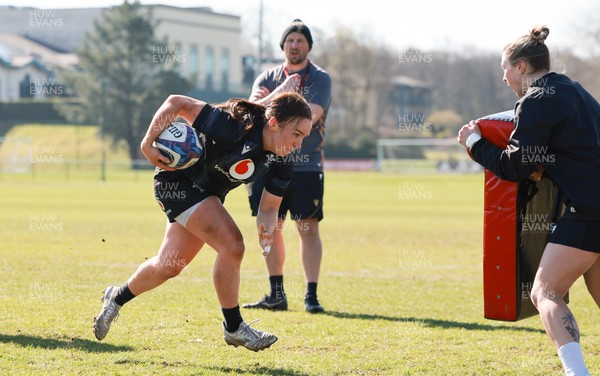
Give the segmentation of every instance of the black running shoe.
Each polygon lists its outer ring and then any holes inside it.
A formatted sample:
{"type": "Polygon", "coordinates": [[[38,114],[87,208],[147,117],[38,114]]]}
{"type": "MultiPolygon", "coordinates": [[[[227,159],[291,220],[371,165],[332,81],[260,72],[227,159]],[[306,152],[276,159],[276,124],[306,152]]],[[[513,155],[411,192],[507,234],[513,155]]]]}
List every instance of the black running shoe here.
{"type": "Polygon", "coordinates": [[[261,300],[255,303],[248,303],[243,305],[243,308],[260,309],[275,310],[279,310],[284,311],[288,309],[288,305],[286,297],[284,293],[282,297],[273,297],[269,295],[265,295],[261,300]]]}
{"type": "Polygon", "coordinates": [[[305,308],[307,312],[312,313],[319,313],[324,312],[324,309],[322,305],[321,305],[316,297],[308,296],[305,299],[305,308]]]}

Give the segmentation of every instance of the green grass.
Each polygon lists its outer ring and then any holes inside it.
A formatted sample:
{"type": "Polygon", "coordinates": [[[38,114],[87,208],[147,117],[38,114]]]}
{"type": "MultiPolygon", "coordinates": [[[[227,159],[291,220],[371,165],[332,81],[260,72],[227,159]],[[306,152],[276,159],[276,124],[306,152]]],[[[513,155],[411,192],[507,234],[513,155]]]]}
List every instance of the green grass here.
{"type": "MultiPolygon", "coordinates": [[[[20,140],[24,142],[18,143],[14,142],[0,148],[0,158],[7,159],[16,153],[28,153],[32,148],[33,157],[43,161],[51,161],[59,157],[64,160],[80,160],[100,159],[100,155],[103,145],[97,126],[64,125],[32,124],[23,124],[10,129],[5,136],[7,139],[20,140]]],[[[123,141],[113,146],[108,140],[105,145],[107,149],[107,159],[114,161],[128,161],[128,155],[123,141]]]]}
{"type": "MultiPolygon", "coordinates": [[[[247,321],[261,318],[256,327],[276,333],[280,340],[266,351],[256,353],[226,345],[222,339],[221,316],[211,277],[215,252],[207,246],[180,276],[128,303],[104,342],[94,340],[91,318],[99,311],[101,290],[109,284],[122,284],[142,261],[154,254],[162,239],[166,219],[153,198],[150,172],[110,173],[107,183],[100,183],[92,176],[74,174],[67,183],[63,177],[4,174],[0,180],[0,274],[0,374],[231,375],[559,375],[561,364],[537,317],[513,323],[483,319],[482,284],[482,175],[414,175],[328,172],[326,176],[325,218],[321,226],[324,254],[319,292],[327,313],[313,316],[303,311],[304,284],[296,231],[288,225],[284,233],[289,251],[284,273],[290,309],[286,312],[241,311],[247,321]]],[[[226,205],[245,236],[247,250],[242,266],[241,303],[257,300],[268,290],[268,282],[244,188],[237,189],[227,197],[226,205]]],[[[591,373],[600,370],[597,308],[579,280],[571,291],[571,304],[582,331],[582,345],[591,373]]]]}
{"type": "MultiPolygon", "coordinates": [[[[108,284],[122,284],[144,260],[154,255],[162,239],[166,219],[153,199],[151,171],[130,171],[124,150],[109,151],[105,182],[100,182],[99,154],[102,146],[95,127],[29,125],[12,128],[7,137],[29,140],[23,151],[26,158],[35,157],[32,169],[22,175],[9,172],[16,142],[5,143],[0,149],[0,159],[6,168],[0,168],[0,307],[0,375],[25,374],[139,375],[158,374],[195,375],[546,375],[561,374],[560,362],[537,317],[517,322],[490,321],[483,318],[482,275],[482,231],[483,175],[420,175],[328,172],[326,176],[325,217],[320,227],[325,251],[318,294],[327,311],[319,316],[303,312],[304,279],[298,252],[298,235],[289,223],[284,232],[288,253],[284,276],[290,308],[288,312],[241,311],[247,321],[260,317],[257,327],[277,334],[279,340],[271,349],[258,353],[228,346],[222,340],[221,315],[212,283],[213,250],[205,247],[180,276],[128,303],[106,339],[99,343],[92,334],[92,317],[101,309],[100,294],[108,284]]],[[[241,303],[253,301],[269,290],[267,277],[244,187],[231,192],[225,204],[245,236],[247,250],[242,266],[241,303]]],[[[582,331],[582,346],[591,373],[599,371],[600,323],[596,306],[587,293],[581,280],[570,290],[571,305],[582,331]]]]}
{"type": "Polygon", "coordinates": [[[99,128],[94,126],[32,124],[23,124],[10,129],[5,136],[5,140],[0,146],[0,179],[5,175],[9,175],[11,180],[26,181],[33,179],[40,180],[47,178],[54,180],[58,178],[68,181],[71,177],[84,178],[91,180],[99,180],[101,175],[101,161],[103,153],[106,164],[110,166],[108,179],[116,176],[137,178],[138,174],[131,174],[129,156],[124,142],[120,142],[114,145],[108,139],[103,142],[99,134],[99,128]]]}

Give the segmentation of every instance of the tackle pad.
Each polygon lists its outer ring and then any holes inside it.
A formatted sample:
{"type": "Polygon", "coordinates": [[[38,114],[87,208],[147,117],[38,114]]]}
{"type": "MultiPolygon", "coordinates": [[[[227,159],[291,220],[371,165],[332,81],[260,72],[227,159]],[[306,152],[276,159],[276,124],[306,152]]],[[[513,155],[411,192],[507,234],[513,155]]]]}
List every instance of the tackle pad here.
{"type": "MultiPolygon", "coordinates": [[[[539,165],[529,179],[519,183],[502,180],[485,168],[483,243],[484,318],[505,321],[516,321],[530,317],[538,313],[529,298],[535,275],[544,249],[554,225],[564,211],[564,205],[558,188],[553,181],[543,175],[543,168],[539,165]]],[[[487,116],[476,120],[483,137],[498,147],[505,148],[514,129],[514,111],[511,110],[487,116]]],[[[568,302],[568,293],[564,299],[568,302]]]]}

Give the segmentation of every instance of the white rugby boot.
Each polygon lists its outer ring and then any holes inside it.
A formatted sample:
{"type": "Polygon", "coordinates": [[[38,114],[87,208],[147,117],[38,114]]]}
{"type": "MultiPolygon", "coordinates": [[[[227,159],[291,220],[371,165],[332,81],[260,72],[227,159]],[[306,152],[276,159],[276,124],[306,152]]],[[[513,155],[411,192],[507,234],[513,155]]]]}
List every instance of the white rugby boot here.
{"type": "Polygon", "coordinates": [[[115,321],[119,315],[119,311],[122,307],[113,301],[118,291],[119,286],[109,286],[103,291],[104,295],[101,299],[103,302],[103,306],[101,311],[98,315],[94,317],[94,332],[95,336],[99,341],[105,338],[113,321],[115,321]]]}
{"type": "Polygon", "coordinates": [[[250,325],[259,320],[255,320],[246,325],[245,321],[241,323],[237,331],[232,333],[228,331],[224,327],[224,339],[227,344],[237,347],[242,346],[248,349],[256,352],[267,348],[277,341],[277,337],[273,334],[252,328],[250,325]]]}

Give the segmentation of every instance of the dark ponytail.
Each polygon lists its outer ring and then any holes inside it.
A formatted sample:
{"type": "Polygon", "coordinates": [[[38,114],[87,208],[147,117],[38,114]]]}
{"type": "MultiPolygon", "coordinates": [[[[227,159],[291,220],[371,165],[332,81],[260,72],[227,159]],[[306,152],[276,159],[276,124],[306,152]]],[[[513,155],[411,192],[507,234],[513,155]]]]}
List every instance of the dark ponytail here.
{"type": "Polygon", "coordinates": [[[233,119],[243,125],[243,129],[241,137],[255,126],[263,127],[272,116],[276,119],[277,123],[283,126],[301,118],[312,120],[312,114],[308,103],[298,92],[284,92],[272,98],[267,107],[239,98],[233,98],[222,104],[213,106],[223,110],[231,115],[233,119]]]}
{"type": "Polygon", "coordinates": [[[233,119],[243,125],[244,131],[249,131],[254,125],[263,126],[266,122],[265,111],[266,113],[266,107],[240,98],[231,98],[227,102],[215,106],[225,111],[231,115],[233,119]]]}

